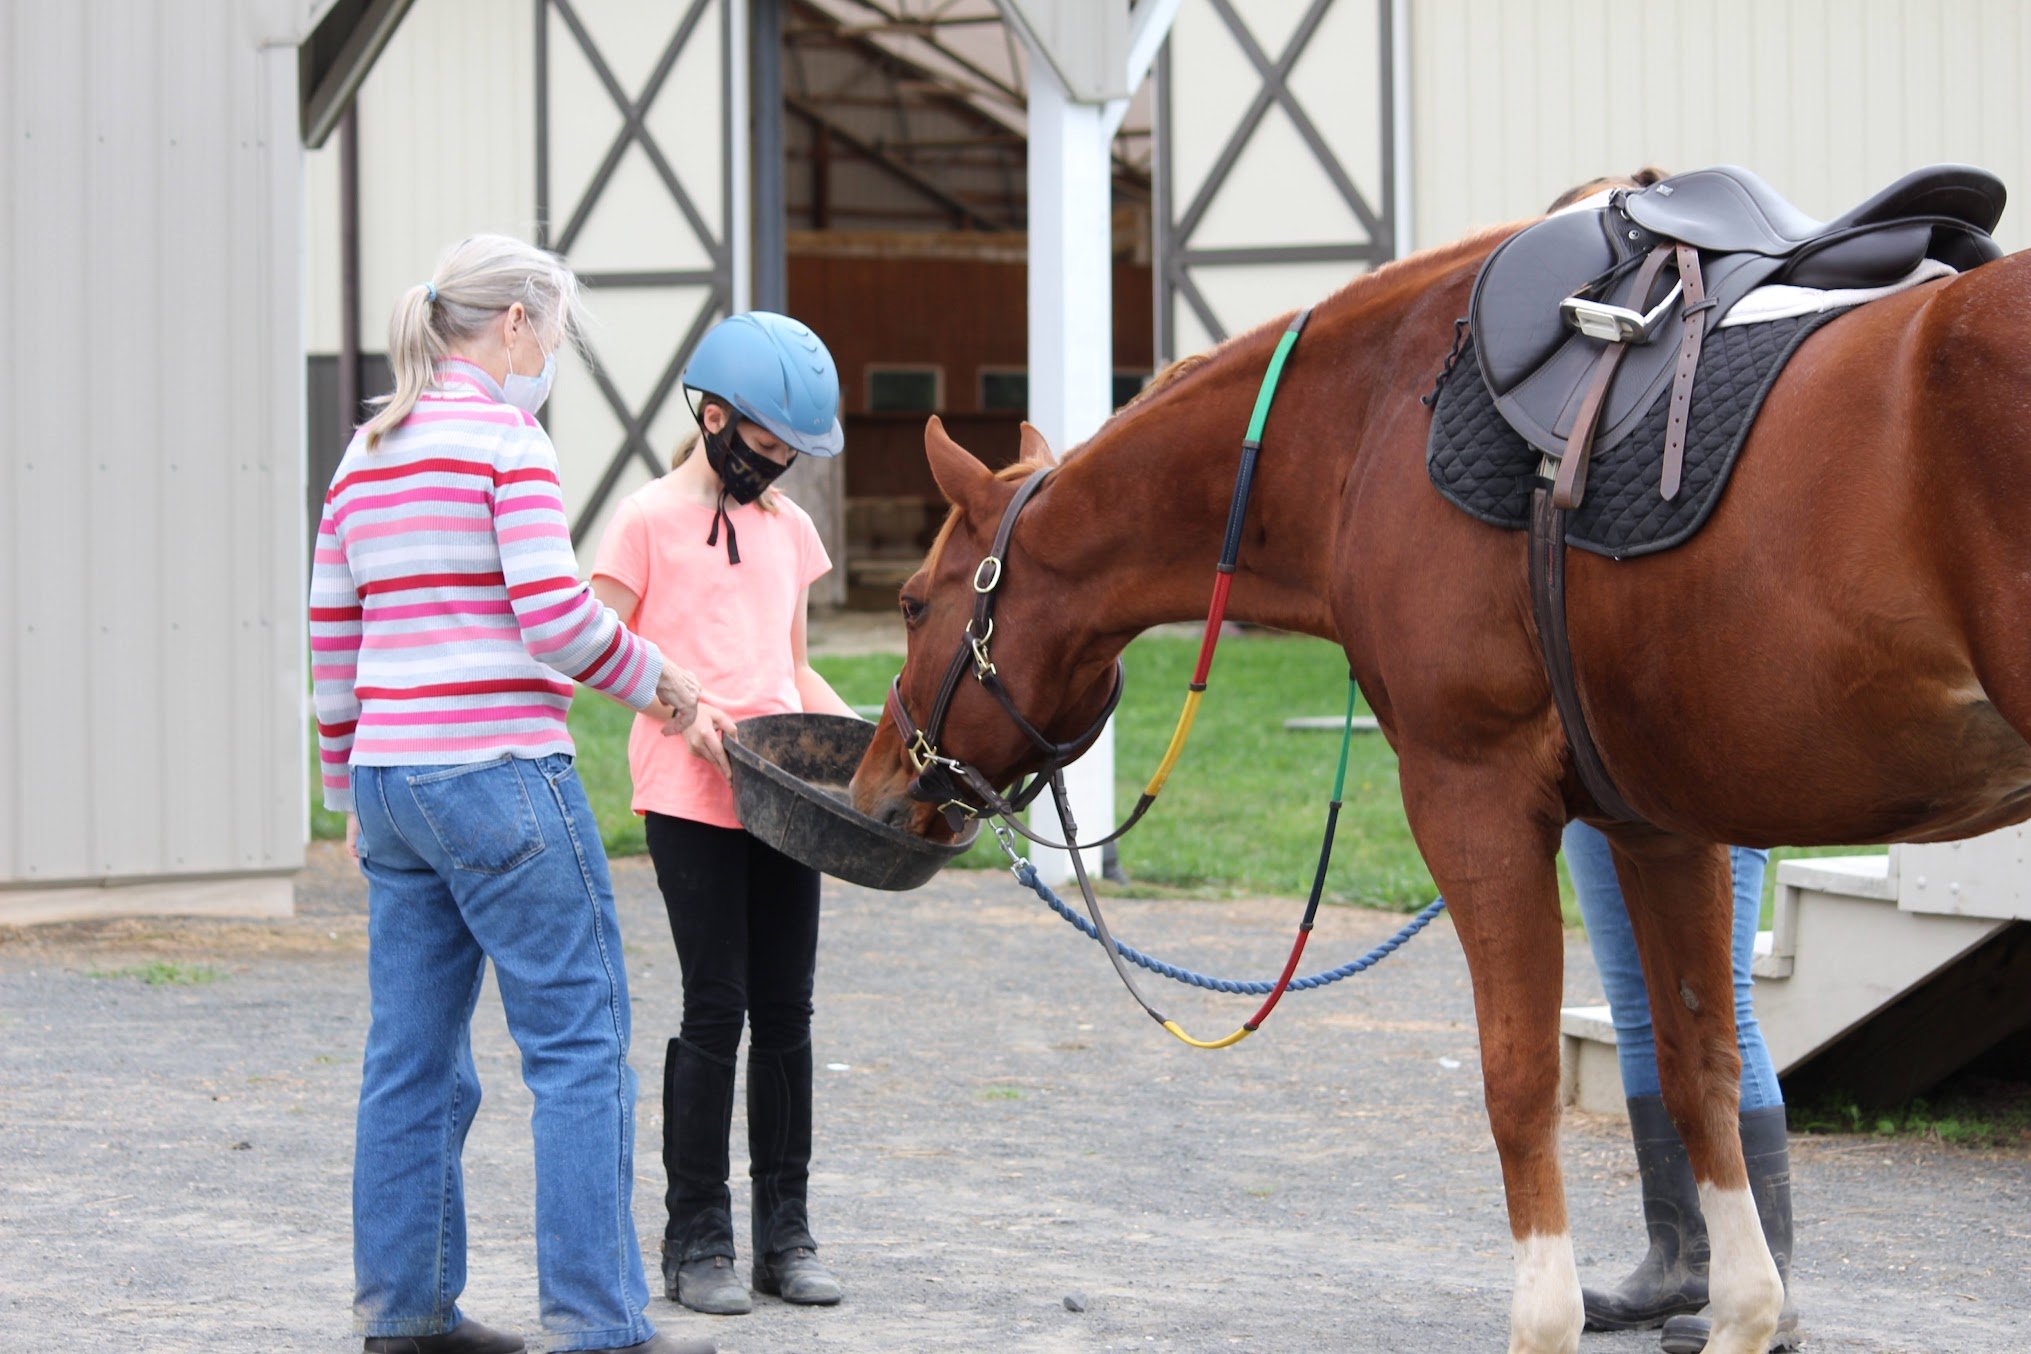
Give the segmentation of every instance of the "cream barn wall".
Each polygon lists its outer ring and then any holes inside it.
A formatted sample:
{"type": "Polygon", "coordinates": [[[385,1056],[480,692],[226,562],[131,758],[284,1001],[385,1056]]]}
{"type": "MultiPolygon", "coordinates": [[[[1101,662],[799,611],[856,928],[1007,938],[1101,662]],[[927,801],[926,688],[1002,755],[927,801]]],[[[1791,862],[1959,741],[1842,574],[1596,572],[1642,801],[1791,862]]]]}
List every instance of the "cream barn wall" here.
{"type": "Polygon", "coordinates": [[[88,3],[0,5],[0,284],[9,318],[0,335],[0,922],[121,910],[287,911],[303,849],[306,809],[302,212],[296,44],[325,6],[260,0],[181,7],[94,0],[88,3]]]}
{"type": "MultiPolygon", "coordinates": [[[[361,348],[368,353],[385,351],[388,316],[403,290],[425,279],[441,250],[474,231],[497,231],[537,239],[535,26],[530,5],[499,0],[416,0],[359,91],[360,160],[361,348]]],[[[709,265],[638,144],[627,149],[569,256],[580,271],[703,267],[709,265]]],[[[715,181],[723,171],[720,124],[722,23],[743,21],[744,6],[721,1],[708,7],[701,39],[689,44],[644,118],[650,135],[686,183],[715,181]]],[[[621,116],[557,15],[548,15],[552,227],[562,227],[621,127],[621,116]]],[[[589,337],[625,402],[642,407],[706,289],[605,287],[587,293],[593,324],[589,337]]],[[[559,455],[568,516],[575,522],[623,439],[623,427],[579,360],[565,358],[544,417],[559,455]]],[[[308,157],[309,352],[339,351],[338,143],[336,136],[308,157]]],[[[573,12],[586,24],[618,83],[631,97],[642,88],[674,22],[674,7],[628,0],[577,0],[573,12]]],[[[579,548],[581,569],[589,569],[603,526],[618,500],[649,479],[646,468],[631,460],[579,548]]],[[[662,458],[693,425],[679,398],[672,395],[649,425],[647,439],[662,458]]],[[[722,207],[716,197],[698,204],[711,217],[722,207]]]]}
{"type": "Polygon", "coordinates": [[[1411,172],[1415,245],[1428,248],[1487,225],[1535,214],[1568,185],[1650,164],[1676,170],[1732,161],[1754,169],[1810,214],[1832,216],[1915,166],[1961,160],[1991,169],[2020,195],[1997,234],[2007,250],[2031,244],[2031,102],[2025,95],[2031,63],[2031,7],[2014,0],[1508,0],[1407,0],[1411,30],[1411,172]]]}

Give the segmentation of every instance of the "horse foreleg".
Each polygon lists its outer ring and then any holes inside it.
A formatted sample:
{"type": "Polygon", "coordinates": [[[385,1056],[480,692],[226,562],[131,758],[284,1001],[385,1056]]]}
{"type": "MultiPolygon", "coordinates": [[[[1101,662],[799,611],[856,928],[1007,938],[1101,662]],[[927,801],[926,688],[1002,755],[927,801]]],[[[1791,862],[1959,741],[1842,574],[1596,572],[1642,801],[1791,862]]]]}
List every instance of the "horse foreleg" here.
{"type": "Polygon", "coordinates": [[[1562,988],[1563,934],[1555,869],[1559,827],[1557,804],[1547,797],[1534,814],[1519,814],[1519,804],[1532,798],[1530,785],[1488,767],[1419,769],[1406,762],[1403,777],[1406,807],[1422,853],[1446,900],[1466,955],[1474,992],[1487,1109],[1502,1167],[1515,1259],[1510,1354],[1570,1354],[1577,1349],[1583,1314],[1557,1148],[1559,1053],[1558,1018],[1562,988]]]}
{"type": "Polygon", "coordinates": [[[1707,1348],[1710,1354],[1762,1354],[1780,1316],[1782,1284],[1767,1247],[1747,1180],[1738,1129],[1740,1074],[1731,955],[1733,896],[1728,849],[1638,826],[1607,829],[1649,991],[1663,1099],[1684,1143],[1697,1184],[1711,1248],[1709,1296],[1712,1331],[1707,1348]]]}

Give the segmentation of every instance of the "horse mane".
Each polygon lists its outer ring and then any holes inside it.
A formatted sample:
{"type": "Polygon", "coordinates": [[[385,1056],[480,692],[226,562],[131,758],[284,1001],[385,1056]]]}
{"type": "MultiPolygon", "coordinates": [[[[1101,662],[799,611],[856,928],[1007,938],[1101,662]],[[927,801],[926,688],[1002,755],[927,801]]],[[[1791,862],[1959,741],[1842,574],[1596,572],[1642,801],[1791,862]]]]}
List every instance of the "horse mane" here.
{"type": "MultiPolygon", "coordinates": [[[[1422,290],[1435,278],[1468,257],[1486,252],[1492,244],[1520,230],[1520,223],[1513,222],[1478,231],[1451,242],[1385,262],[1372,270],[1354,276],[1314,306],[1315,315],[1378,309],[1401,301],[1405,294],[1422,290]]],[[[1162,368],[1146,387],[1118,409],[1102,427],[1102,431],[1159,399],[1203,372],[1225,365],[1241,350],[1251,350],[1262,336],[1280,334],[1296,312],[1287,312],[1216,343],[1212,348],[1182,357],[1162,368]]],[[[1064,454],[1063,460],[1080,453],[1099,436],[1064,454]]]]}
{"type": "MultiPolygon", "coordinates": [[[[1516,232],[1521,223],[1512,222],[1471,233],[1461,239],[1387,262],[1349,280],[1315,306],[1315,312],[1378,309],[1400,301],[1406,294],[1422,290],[1436,277],[1474,255],[1487,253],[1494,243],[1516,232]]],[[[1295,312],[1288,312],[1225,339],[1206,350],[1174,360],[1161,369],[1144,388],[1122,406],[1086,442],[1061,454],[1060,465],[1083,453],[1109,428],[1189,384],[1204,373],[1229,364],[1266,334],[1281,333],[1295,312]]],[[[927,565],[936,560],[955,529],[959,514],[957,507],[950,508],[926,557],[927,565]]],[[[997,481],[1018,481],[1045,467],[1041,462],[1019,460],[993,471],[997,481]]]]}
{"type": "Polygon", "coordinates": [[[1152,399],[1172,383],[1211,359],[1212,352],[1190,354],[1174,360],[1157,372],[1147,384],[1119,408],[1115,413],[1120,414],[1152,399]]]}

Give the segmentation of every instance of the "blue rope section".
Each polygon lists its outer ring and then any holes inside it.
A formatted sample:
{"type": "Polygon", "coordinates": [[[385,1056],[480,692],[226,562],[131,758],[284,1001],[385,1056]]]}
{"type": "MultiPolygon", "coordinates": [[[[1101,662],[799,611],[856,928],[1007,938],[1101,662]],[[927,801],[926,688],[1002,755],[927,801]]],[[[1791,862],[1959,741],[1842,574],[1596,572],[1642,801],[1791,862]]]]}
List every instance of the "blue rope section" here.
{"type": "MultiPolygon", "coordinates": [[[[1391,954],[1434,919],[1445,906],[1444,897],[1436,898],[1394,934],[1364,955],[1333,970],[1294,979],[1289,986],[1289,991],[1315,990],[1367,970],[1391,954]]],[[[1239,980],[1211,977],[1155,959],[1118,940],[1115,947],[1123,957],[1149,971],[1178,982],[1227,994],[1266,995],[1275,987],[1272,980],[1239,980]]],[[[1011,870],[1018,882],[1033,890],[1045,903],[1089,938],[1097,940],[1099,935],[1090,921],[1067,905],[1038,875],[1033,863],[1021,857],[1011,870]]]]}

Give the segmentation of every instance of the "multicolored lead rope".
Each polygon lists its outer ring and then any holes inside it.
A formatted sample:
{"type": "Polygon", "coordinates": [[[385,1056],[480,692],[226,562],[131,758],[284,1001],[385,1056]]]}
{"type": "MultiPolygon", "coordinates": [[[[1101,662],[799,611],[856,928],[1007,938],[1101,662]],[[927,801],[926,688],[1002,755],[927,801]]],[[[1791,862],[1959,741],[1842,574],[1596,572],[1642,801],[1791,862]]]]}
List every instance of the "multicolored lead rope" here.
{"type": "MultiPolygon", "coordinates": [[[[1235,1031],[1217,1040],[1198,1040],[1151,1004],[1127,969],[1127,957],[1152,968],[1150,962],[1113,939],[1088,877],[1062,773],[1053,772],[1050,783],[1074,872],[1091,920],[1092,935],[1100,941],[1124,985],[1145,1011],[1173,1036],[1196,1049],[1220,1049],[1236,1044],[1260,1027],[1289,988],[1314,925],[1326,881],[1343,798],[1359,684],[1350,675],[1340,754],[1323,839],[1308,903],[1284,967],[1258,1010],[1235,1031]]],[[[1298,313],[1285,330],[1268,364],[1246,432],[1200,651],[1181,714],[1166,752],[1124,825],[1107,839],[1121,835],[1141,817],[1159,795],[1180,758],[1208,684],[1213,657],[1224,621],[1265,424],[1285,363],[1310,317],[1309,308],[1298,313]]],[[[1011,834],[997,822],[996,836],[1011,859],[1016,876],[1069,916],[1069,910],[1038,880],[1033,866],[1017,853],[1011,834]]],[[[1383,946],[1345,971],[1352,972],[1368,966],[1414,934],[1444,906],[1440,898],[1383,946]]],[[[1334,980],[1317,974],[1306,983],[1334,980]]]]}
{"type": "Polygon", "coordinates": [[[1310,317],[1310,308],[1299,311],[1287,327],[1269,361],[1244,438],[1237,476],[1200,650],[1181,714],[1166,752],[1146,786],[1132,818],[1140,815],[1162,790],[1184,749],[1208,684],[1213,658],[1224,621],[1232,579],[1237,565],[1245,517],[1266,420],[1287,359],[1310,317]]]}
{"type": "MultiPolygon", "coordinates": [[[[1444,898],[1436,899],[1391,937],[1364,956],[1337,969],[1292,982],[1314,924],[1329,869],[1349,758],[1357,687],[1351,679],[1340,754],[1321,848],[1307,905],[1287,961],[1275,983],[1262,984],[1213,979],[1157,961],[1116,940],[1107,925],[1078,852],[1072,854],[1072,863],[1091,921],[1086,924],[1040,880],[1033,864],[1017,853],[1012,835],[996,824],[996,837],[1010,858],[1016,879],[1102,944],[1124,985],[1148,1014],[1177,1039],[1194,1048],[1211,1050],[1233,1046],[1258,1029],[1292,986],[1310,988],[1323,986],[1371,967],[1425,927],[1444,907],[1444,898]],[[1240,1028],[1218,1040],[1202,1040],[1189,1035],[1176,1021],[1163,1014],[1146,997],[1127,970],[1124,959],[1175,980],[1221,991],[1268,991],[1262,1005],[1240,1028]]],[[[1076,829],[1060,778],[1054,776],[1052,789],[1068,832],[1076,841],[1076,829]]]]}

